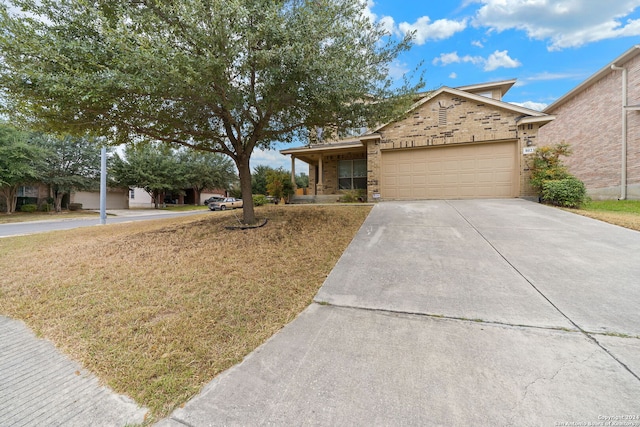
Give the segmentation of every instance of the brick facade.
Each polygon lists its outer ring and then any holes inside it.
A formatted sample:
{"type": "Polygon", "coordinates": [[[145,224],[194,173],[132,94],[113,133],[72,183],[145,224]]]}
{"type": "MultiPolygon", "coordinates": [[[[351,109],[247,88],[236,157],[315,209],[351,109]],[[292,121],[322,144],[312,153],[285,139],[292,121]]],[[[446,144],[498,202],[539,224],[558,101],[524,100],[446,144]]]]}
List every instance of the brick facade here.
{"type": "Polygon", "coordinates": [[[519,178],[516,183],[516,196],[533,196],[534,192],[529,183],[529,173],[523,147],[535,145],[539,127],[552,120],[548,115],[536,112],[502,102],[500,98],[516,80],[504,82],[502,87],[489,91],[486,97],[479,95],[482,85],[475,85],[470,92],[447,88],[442,88],[425,96],[414,108],[403,117],[355,140],[362,147],[355,150],[353,146],[340,150],[340,141],[311,144],[307,147],[281,151],[309,163],[309,173],[310,189],[316,189],[316,195],[331,195],[340,193],[338,182],[338,164],[339,160],[358,159],[367,159],[367,200],[374,201],[380,193],[383,151],[417,149],[437,146],[475,144],[513,141],[519,178]],[[322,183],[319,183],[318,170],[322,166],[322,183]]]}
{"type": "MultiPolygon", "coordinates": [[[[517,120],[523,113],[443,92],[413,111],[404,119],[390,124],[379,130],[380,140],[367,142],[368,176],[368,199],[372,200],[374,194],[379,192],[381,168],[380,159],[382,150],[401,149],[458,144],[486,143],[493,141],[518,140],[516,149],[520,153],[528,138],[534,145],[539,127],[537,123],[517,126],[517,120]]],[[[519,170],[520,170],[519,196],[534,196],[535,192],[529,184],[529,174],[525,156],[520,154],[519,170]]]]}
{"type": "MultiPolygon", "coordinates": [[[[573,152],[565,161],[569,171],[584,182],[590,196],[595,199],[615,199],[621,196],[622,130],[622,71],[613,70],[608,66],[592,77],[593,81],[578,87],[557,105],[553,104],[544,111],[557,116],[556,120],[542,128],[539,135],[539,145],[547,145],[564,142],[571,145],[573,152]]],[[[640,111],[627,111],[628,128],[627,133],[627,198],[640,199],[640,111]]],[[[628,100],[630,106],[640,104],[640,53],[616,65],[628,68],[628,100]]]]}

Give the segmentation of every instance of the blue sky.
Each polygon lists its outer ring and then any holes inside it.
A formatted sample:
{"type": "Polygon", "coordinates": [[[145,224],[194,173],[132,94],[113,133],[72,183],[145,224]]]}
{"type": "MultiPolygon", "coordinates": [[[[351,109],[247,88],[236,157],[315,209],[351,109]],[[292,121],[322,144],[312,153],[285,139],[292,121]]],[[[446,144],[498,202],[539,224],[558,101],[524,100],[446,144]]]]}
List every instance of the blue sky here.
{"type": "MultiPolygon", "coordinates": [[[[408,31],[416,31],[413,48],[399,57],[390,70],[391,77],[400,79],[404,73],[414,70],[422,62],[419,72],[423,72],[427,90],[445,86],[454,87],[515,78],[519,81],[507,94],[503,100],[536,109],[542,109],[557,99],[640,41],[640,0],[361,0],[367,3],[366,14],[372,19],[383,24],[392,36],[399,38],[408,31]]],[[[290,159],[272,150],[265,152],[256,151],[252,157],[252,167],[261,164],[290,169],[290,159]]],[[[297,163],[296,172],[307,172],[306,164],[297,163]]]]}

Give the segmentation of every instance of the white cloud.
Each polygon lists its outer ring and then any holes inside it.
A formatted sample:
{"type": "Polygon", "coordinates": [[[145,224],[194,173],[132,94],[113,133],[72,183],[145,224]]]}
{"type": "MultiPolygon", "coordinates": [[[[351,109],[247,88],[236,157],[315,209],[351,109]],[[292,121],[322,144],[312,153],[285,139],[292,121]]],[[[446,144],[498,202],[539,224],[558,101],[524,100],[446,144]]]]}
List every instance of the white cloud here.
{"type": "Polygon", "coordinates": [[[443,53],[438,57],[431,62],[435,65],[442,64],[440,65],[444,66],[455,63],[470,63],[477,64],[485,62],[485,59],[479,56],[471,57],[473,56],[467,55],[460,57],[455,51],[450,53],[443,53]]]}
{"type": "Polygon", "coordinates": [[[398,29],[402,34],[415,31],[415,44],[422,45],[428,41],[448,39],[456,33],[464,30],[467,26],[467,20],[459,21],[441,19],[431,22],[431,19],[427,15],[419,18],[416,22],[412,24],[405,22],[398,24],[398,29]]]}
{"type": "Polygon", "coordinates": [[[496,51],[489,56],[485,62],[484,67],[484,71],[492,71],[498,68],[515,68],[519,67],[523,64],[516,59],[509,58],[507,49],[503,51],[496,51]]]}
{"type": "Polygon", "coordinates": [[[410,71],[406,63],[402,63],[395,61],[390,65],[389,69],[388,74],[392,79],[397,80],[401,79],[410,71]]]}
{"type": "Polygon", "coordinates": [[[480,56],[473,56],[467,55],[460,57],[457,52],[443,53],[431,62],[435,65],[439,64],[443,66],[456,63],[470,63],[483,66],[484,71],[492,71],[499,68],[515,68],[522,65],[519,60],[509,57],[507,50],[501,51],[496,50],[487,59],[480,56]]]}
{"type": "Polygon", "coordinates": [[[522,103],[515,102],[511,102],[511,105],[512,104],[526,108],[537,111],[541,111],[545,109],[548,105],[549,104],[530,101],[526,101],[522,103]]]}
{"type": "Polygon", "coordinates": [[[476,40],[471,42],[472,45],[477,47],[482,48],[484,47],[483,43],[480,41],[476,40]]]}
{"type": "Polygon", "coordinates": [[[388,34],[393,34],[397,33],[397,30],[395,26],[395,22],[393,18],[389,16],[383,16],[379,21],[382,26],[386,32],[390,33],[388,34]]]}
{"type": "Polygon", "coordinates": [[[548,50],[559,50],[570,47],[578,47],[588,43],[611,38],[636,36],[640,35],[640,20],[623,20],[640,6],[640,0],[618,0],[612,1],[590,0],[475,0],[483,5],[478,10],[473,21],[473,26],[482,26],[499,32],[509,29],[524,30],[530,38],[541,40],[549,40],[548,50]]]}
{"type": "Polygon", "coordinates": [[[453,72],[450,75],[449,73],[449,78],[452,79],[456,79],[457,77],[457,73],[453,72]]]}

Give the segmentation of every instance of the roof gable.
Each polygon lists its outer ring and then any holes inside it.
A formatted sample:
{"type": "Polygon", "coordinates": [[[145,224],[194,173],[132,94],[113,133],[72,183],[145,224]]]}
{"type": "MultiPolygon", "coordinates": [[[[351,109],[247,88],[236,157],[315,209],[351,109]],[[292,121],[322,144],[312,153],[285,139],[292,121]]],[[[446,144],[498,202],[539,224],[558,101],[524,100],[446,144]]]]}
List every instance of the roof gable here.
{"type": "MultiPolygon", "coordinates": [[[[477,102],[490,105],[499,108],[504,109],[528,117],[544,117],[549,116],[545,113],[544,113],[490,98],[458,89],[457,89],[444,86],[437,90],[429,93],[413,104],[404,114],[408,114],[414,111],[441,94],[446,93],[471,100],[477,102]]],[[[375,128],[371,133],[375,133],[396,122],[398,118],[375,128]]],[[[480,87],[480,85],[475,85],[476,87],[480,87]]]]}

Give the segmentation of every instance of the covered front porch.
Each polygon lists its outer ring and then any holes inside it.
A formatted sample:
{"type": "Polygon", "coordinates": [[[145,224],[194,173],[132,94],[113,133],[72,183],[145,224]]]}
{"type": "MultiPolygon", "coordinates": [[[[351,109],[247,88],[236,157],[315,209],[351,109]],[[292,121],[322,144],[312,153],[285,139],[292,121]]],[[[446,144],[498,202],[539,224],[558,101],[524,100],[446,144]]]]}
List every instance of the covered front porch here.
{"type": "Polygon", "coordinates": [[[367,180],[367,155],[365,145],[358,139],[344,140],[337,143],[316,144],[303,147],[281,150],[282,155],[291,155],[291,175],[292,181],[295,186],[295,159],[301,160],[309,165],[309,191],[307,195],[297,197],[300,201],[315,202],[336,202],[340,196],[350,191],[362,191],[366,198],[367,180]]]}

